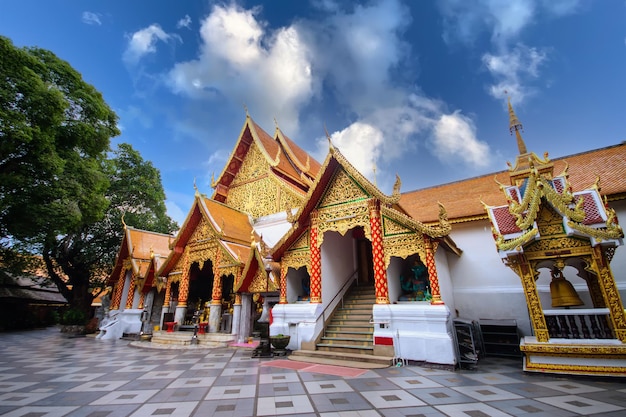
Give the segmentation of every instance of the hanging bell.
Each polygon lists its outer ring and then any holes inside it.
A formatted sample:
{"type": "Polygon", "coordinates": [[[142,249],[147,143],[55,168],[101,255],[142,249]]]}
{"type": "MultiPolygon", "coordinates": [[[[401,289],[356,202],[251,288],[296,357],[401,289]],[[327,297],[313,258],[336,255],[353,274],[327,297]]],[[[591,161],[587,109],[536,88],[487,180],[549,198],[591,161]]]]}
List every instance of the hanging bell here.
{"type": "Polygon", "coordinates": [[[550,284],[550,291],[552,302],[552,307],[571,307],[584,305],[584,302],[580,298],[573,286],[570,282],[566,280],[561,271],[555,268],[552,273],[552,280],[550,284]]]}

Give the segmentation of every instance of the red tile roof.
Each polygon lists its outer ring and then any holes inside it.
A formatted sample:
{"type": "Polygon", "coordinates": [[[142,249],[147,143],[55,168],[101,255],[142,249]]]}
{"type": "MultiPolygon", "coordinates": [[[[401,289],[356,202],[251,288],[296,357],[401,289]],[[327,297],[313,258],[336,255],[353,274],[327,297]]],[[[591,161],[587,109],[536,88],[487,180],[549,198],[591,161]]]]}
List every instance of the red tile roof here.
{"type": "MultiPolygon", "coordinates": [[[[486,212],[480,200],[491,206],[498,206],[507,204],[505,196],[494,179],[503,184],[510,184],[508,170],[482,176],[414,191],[403,193],[400,200],[399,204],[410,216],[419,221],[426,223],[437,222],[439,209],[437,203],[441,202],[446,208],[449,219],[456,222],[473,220],[478,217],[486,219],[486,212]]],[[[607,196],[609,200],[626,199],[626,142],[617,145],[559,158],[553,160],[555,176],[561,174],[568,164],[569,181],[574,191],[579,191],[594,185],[598,176],[600,180],[601,194],[607,196]]]]}

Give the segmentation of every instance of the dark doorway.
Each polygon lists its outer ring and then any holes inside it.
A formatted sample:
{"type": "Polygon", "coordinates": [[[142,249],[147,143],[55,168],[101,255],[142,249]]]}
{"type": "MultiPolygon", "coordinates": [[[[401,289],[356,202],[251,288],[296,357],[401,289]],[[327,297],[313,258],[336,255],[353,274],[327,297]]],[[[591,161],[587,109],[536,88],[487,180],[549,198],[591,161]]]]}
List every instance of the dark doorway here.
{"type": "Polygon", "coordinates": [[[358,282],[362,285],[373,285],[374,281],[373,256],[372,255],[372,243],[366,238],[357,239],[358,265],[358,282]]]}

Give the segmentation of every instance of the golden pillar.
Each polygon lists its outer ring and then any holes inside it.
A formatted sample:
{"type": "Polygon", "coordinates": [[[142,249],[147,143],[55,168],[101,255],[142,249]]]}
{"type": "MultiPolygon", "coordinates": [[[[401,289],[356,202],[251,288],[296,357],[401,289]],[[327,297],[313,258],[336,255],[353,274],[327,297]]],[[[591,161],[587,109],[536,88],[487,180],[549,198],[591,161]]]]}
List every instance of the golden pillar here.
{"type": "Polygon", "coordinates": [[[131,277],[129,285],[126,303],[125,309],[132,309],[133,305],[135,289],[136,286],[134,273],[131,277]]]}
{"type": "Polygon", "coordinates": [[[370,200],[368,204],[369,206],[369,216],[371,232],[372,253],[374,274],[374,281],[376,296],[376,304],[389,304],[388,286],[386,270],[384,258],[384,254],[382,226],[379,202],[378,200],[370,200]]]}
{"type": "Polygon", "coordinates": [[[310,303],[322,303],[321,292],[321,249],[318,243],[318,235],[319,231],[318,224],[318,216],[316,211],[311,213],[310,236],[310,251],[311,261],[310,284],[310,303]]]}
{"type": "Polygon", "coordinates": [[[212,293],[212,300],[211,304],[217,305],[221,305],[222,301],[222,281],[220,272],[219,267],[221,260],[221,251],[219,246],[216,251],[216,258],[213,264],[213,276],[214,274],[212,293]]]}
{"type": "Polygon", "coordinates": [[[170,306],[171,292],[172,281],[170,277],[167,278],[166,287],[164,301],[163,308],[168,307],[170,306]]]}
{"type": "Polygon", "coordinates": [[[513,258],[507,258],[507,265],[520,277],[525,295],[535,335],[538,342],[548,342],[550,337],[540,299],[537,291],[534,268],[522,253],[513,258]]]}
{"type": "Polygon", "coordinates": [[[144,308],[145,296],[145,292],[142,291],[144,290],[141,290],[140,295],[138,306],[139,309],[143,309],[144,308]]]}
{"type": "Polygon", "coordinates": [[[430,286],[432,299],[431,304],[436,305],[440,305],[444,304],[441,298],[437,272],[436,268],[435,257],[434,258],[435,248],[432,240],[428,235],[423,235],[425,246],[426,257],[425,262],[428,271],[428,275],[430,286]]]}
{"type": "Polygon", "coordinates": [[[601,245],[597,245],[593,249],[592,255],[593,269],[599,272],[598,278],[603,297],[606,301],[606,304],[609,309],[609,314],[615,337],[622,342],[626,342],[626,317],[621,298],[608,262],[605,256],[601,245]]]}
{"type": "Polygon", "coordinates": [[[116,284],[111,303],[110,310],[118,310],[120,307],[123,289],[125,282],[126,269],[122,269],[120,275],[116,284]]]}
{"type": "Polygon", "coordinates": [[[287,300],[286,293],[287,295],[287,290],[286,286],[287,286],[286,278],[288,267],[285,266],[281,264],[280,273],[280,291],[279,304],[287,304],[287,300]]]}
{"type": "Polygon", "coordinates": [[[189,292],[190,268],[190,264],[189,253],[187,249],[186,249],[183,256],[183,263],[182,274],[180,278],[179,283],[178,301],[177,308],[182,307],[187,307],[188,298],[189,292]]]}

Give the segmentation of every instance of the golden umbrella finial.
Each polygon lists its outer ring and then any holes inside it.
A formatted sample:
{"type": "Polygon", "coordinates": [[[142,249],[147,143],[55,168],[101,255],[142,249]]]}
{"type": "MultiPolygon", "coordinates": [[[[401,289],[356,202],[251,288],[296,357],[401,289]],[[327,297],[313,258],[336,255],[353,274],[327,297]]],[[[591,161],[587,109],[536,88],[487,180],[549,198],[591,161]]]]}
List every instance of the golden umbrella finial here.
{"type": "MultiPolygon", "coordinates": [[[[527,149],[522,137],[520,131],[523,131],[523,126],[517,117],[515,113],[511,104],[510,98],[507,94],[508,108],[509,114],[510,124],[509,128],[511,135],[515,132],[518,148],[520,155],[527,153],[527,149]]],[[[505,89],[505,95],[507,92],[505,89]]]]}

